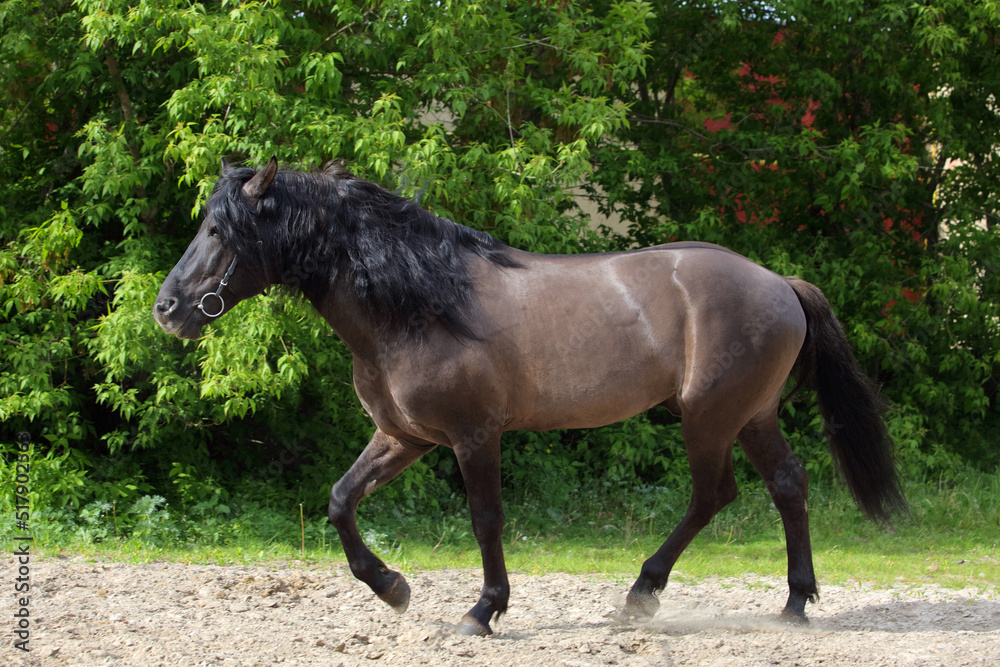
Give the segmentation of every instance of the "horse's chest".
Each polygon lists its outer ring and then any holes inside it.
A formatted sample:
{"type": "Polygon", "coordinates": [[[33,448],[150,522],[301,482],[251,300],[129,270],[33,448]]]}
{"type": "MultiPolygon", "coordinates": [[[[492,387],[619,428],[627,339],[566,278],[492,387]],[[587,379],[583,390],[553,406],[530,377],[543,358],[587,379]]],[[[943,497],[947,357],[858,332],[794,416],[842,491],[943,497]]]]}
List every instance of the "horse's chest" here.
{"type": "Polygon", "coordinates": [[[401,440],[435,442],[441,444],[446,444],[442,439],[443,433],[429,425],[433,420],[416,402],[407,399],[405,395],[401,397],[399,387],[394,391],[389,377],[384,373],[360,367],[356,363],[354,377],[356,392],[363,407],[382,432],[401,440]]]}

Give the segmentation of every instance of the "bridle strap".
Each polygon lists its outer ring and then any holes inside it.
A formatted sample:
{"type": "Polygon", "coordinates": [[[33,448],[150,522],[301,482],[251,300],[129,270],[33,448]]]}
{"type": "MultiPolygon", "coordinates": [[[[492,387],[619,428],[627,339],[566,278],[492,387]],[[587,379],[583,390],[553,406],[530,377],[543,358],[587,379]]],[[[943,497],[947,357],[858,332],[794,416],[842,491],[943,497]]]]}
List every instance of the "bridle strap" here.
{"type": "MultiPolygon", "coordinates": [[[[234,257],[228,269],[215,292],[206,293],[202,297],[197,307],[208,317],[213,318],[220,316],[225,309],[225,303],[221,293],[222,289],[227,285],[237,265],[237,257],[234,257]],[[205,300],[211,297],[217,298],[219,302],[217,311],[213,313],[207,311],[205,305],[205,300]]],[[[266,286],[264,292],[265,294],[269,294],[271,283],[268,268],[264,252],[262,239],[258,229],[258,239],[256,244],[258,249],[262,268],[265,273],[266,286]]],[[[255,212],[259,212],[259,201],[255,212]]]]}
{"type": "Polygon", "coordinates": [[[230,278],[235,270],[237,263],[237,257],[234,257],[226,273],[222,279],[216,291],[204,294],[197,307],[208,317],[213,318],[220,316],[225,309],[225,302],[221,295],[222,289],[227,286],[230,278]],[[205,306],[205,299],[213,296],[219,300],[218,309],[215,313],[209,313],[205,306]]]}

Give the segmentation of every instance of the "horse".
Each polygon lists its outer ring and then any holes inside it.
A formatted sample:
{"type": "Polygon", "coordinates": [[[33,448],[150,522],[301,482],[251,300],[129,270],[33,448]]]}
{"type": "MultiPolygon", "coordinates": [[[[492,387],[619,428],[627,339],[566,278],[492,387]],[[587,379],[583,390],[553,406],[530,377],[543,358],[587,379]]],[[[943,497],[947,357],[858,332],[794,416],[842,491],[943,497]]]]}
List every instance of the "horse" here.
{"type": "Polygon", "coordinates": [[[879,524],[907,511],[877,388],[861,369],[827,300],[818,288],[796,277],[783,277],[734,252],[712,244],[686,241],[614,253],[547,256],[518,250],[481,231],[442,218],[336,165],[315,173],[280,169],[274,156],[262,170],[231,166],[225,161],[196,236],[164,280],[152,311],[165,332],[190,339],[242,301],[281,284],[299,292],[315,307],[353,354],[353,387],[377,429],[358,459],[331,489],[328,511],[353,574],[398,613],[408,609],[410,585],[365,546],[355,521],[358,502],[438,445],[453,449],[467,490],[474,536],[482,553],[483,583],[478,600],[457,625],[461,633],[487,635],[508,606],[510,590],[502,547],[501,434],[506,431],[599,428],[660,406],[679,416],[693,486],[687,511],[659,549],[644,562],[621,611],[637,623],[653,616],[676,560],[700,530],[737,495],[732,452],[737,442],[764,481],[783,523],[787,547],[789,597],[780,615],[792,622],[808,623],[804,604],[818,600],[807,518],[808,475],[779,429],[778,412],[786,382],[795,371],[800,384],[816,390],[833,460],[862,512],[879,524]]]}

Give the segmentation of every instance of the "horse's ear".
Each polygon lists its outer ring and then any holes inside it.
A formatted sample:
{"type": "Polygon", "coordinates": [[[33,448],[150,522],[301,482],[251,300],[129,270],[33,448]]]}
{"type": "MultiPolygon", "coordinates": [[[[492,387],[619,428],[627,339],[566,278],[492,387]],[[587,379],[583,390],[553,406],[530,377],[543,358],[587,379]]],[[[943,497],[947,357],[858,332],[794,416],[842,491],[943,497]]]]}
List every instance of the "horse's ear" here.
{"type": "Polygon", "coordinates": [[[252,208],[256,208],[264,193],[273,180],[277,172],[278,164],[275,156],[273,155],[264,169],[256,173],[243,187],[243,191],[248,201],[252,208]]]}
{"type": "Polygon", "coordinates": [[[232,168],[226,159],[223,157],[221,160],[221,176],[226,177],[231,174],[232,168]]]}

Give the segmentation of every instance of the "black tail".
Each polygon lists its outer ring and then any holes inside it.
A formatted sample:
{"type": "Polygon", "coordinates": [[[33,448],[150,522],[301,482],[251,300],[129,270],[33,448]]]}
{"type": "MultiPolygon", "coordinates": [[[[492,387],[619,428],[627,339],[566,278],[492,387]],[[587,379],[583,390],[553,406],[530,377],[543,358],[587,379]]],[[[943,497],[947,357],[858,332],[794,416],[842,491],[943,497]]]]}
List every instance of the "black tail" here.
{"type": "Polygon", "coordinates": [[[883,405],[877,390],[856,361],[845,335],[826,298],[818,288],[798,278],[788,277],[787,281],[797,295],[807,320],[807,335],[799,357],[800,381],[816,390],[830,448],[836,465],[860,509],[875,522],[889,524],[894,515],[908,513],[893,455],[894,446],[881,416],[883,405]]]}

